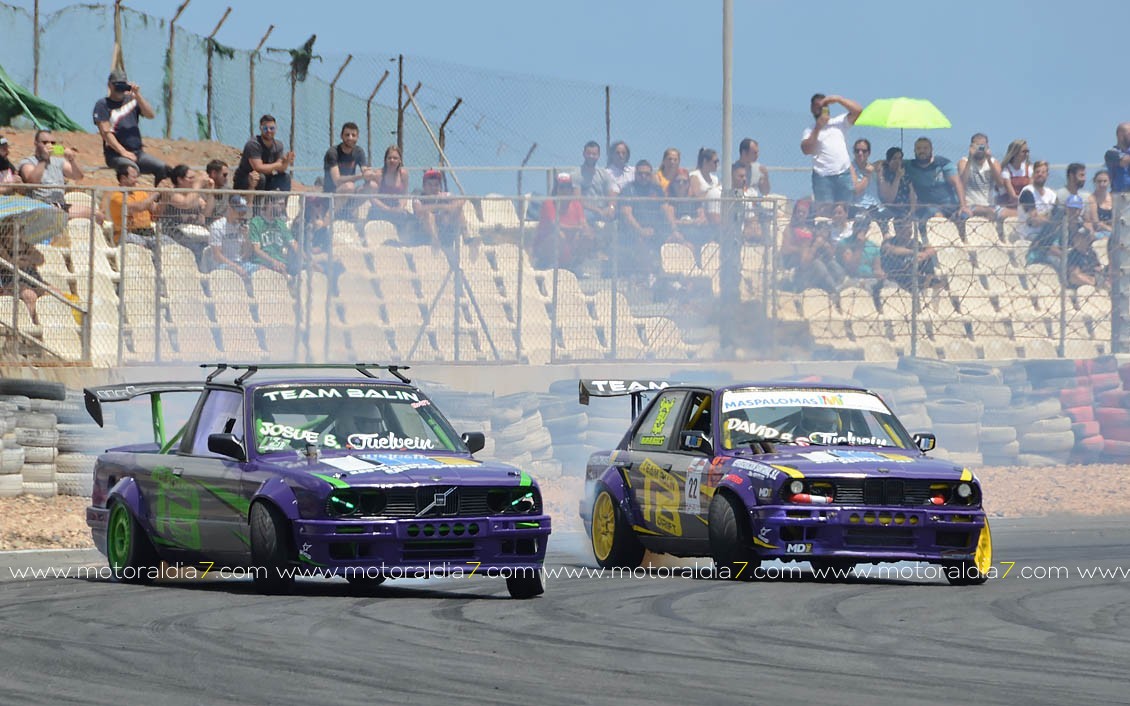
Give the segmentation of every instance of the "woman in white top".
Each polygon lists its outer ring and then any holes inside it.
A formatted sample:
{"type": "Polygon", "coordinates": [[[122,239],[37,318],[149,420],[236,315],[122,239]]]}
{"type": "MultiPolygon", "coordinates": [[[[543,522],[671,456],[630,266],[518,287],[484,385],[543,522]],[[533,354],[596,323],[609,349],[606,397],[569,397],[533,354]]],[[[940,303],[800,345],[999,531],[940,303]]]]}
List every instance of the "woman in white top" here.
{"type": "Polygon", "coordinates": [[[701,148],[698,153],[697,168],[690,173],[690,187],[689,196],[693,198],[703,198],[705,211],[708,222],[712,224],[719,224],[721,220],[721,182],[715,174],[719,165],[719,159],[716,151],[708,148],[701,148]]]}
{"type": "Polygon", "coordinates": [[[972,211],[972,215],[994,220],[1001,207],[997,206],[1002,180],[1001,167],[992,156],[989,149],[987,136],[982,133],[977,133],[972,136],[968,155],[960,160],[958,164],[959,177],[965,188],[966,202],[972,211]]]}
{"type": "Polygon", "coordinates": [[[1026,140],[1019,139],[1011,142],[1001,163],[1001,185],[1002,189],[997,202],[1002,207],[999,214],[1000,218],[1013,217],[1017,216],[1018,196],[1022,189],[1031,183],[1032,171],[1032,166],[1029,160],[1030,151],[1026,140]]]}

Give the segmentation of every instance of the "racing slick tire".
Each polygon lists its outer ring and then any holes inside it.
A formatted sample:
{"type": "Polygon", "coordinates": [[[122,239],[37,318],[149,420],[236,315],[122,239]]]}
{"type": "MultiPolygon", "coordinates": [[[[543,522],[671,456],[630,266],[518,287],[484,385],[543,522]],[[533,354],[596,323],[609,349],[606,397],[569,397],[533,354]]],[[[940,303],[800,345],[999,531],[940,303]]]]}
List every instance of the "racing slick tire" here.
{"type": "Polygon", "coordinates": [[[266,502],[257,502],[251,506],[249,517],[254,587],[262,593],[275,594],[287,593],[293,586],[294,578],[292,574],[285,573],[291,564],[290,538],[287,529],[287,522],[279,510],[266,502]]]}
{"type": "Polygon", "coordinates": [[[511,598],[523,600],[533,598],[544,593],[544,587],[541,576],[541,570],[533,572],[532,576],[522,572],[518,575],[510,576],[506,577],[506,583],[509,594],[511,598]]]}
{"type": "Polygon", "coordinates": [[[745,510],[740,501],[728,493],[715,494],[709,508],[709,521],[708,530],[711,555],[714,561],[716,576],[730,580],[750,580],[761,563],[752,546],[752,534],[745,510]]]}
{"type": "Polygon", "coordinates": [[[633,569],[641,565],[645,550],[607,488],[600,484],[593,506],[592,514],[591,543],[594,557],[601,568],[624,568],[633,569]]]}
{"type": "Polygon", "coordinates": [[[107,558],[114,580],[125,583],[146,584],[151,583],[159,566],[159,558],[153,545],[129,509],[123,502],[112,501],[106,536],[107,558]]]}
{"type": "Polygon", "coordinates": [[[958,586],[981,585],[987,581],[989,572],[992,565],[992,544],[991,535],[988,520],[980,533],[973,560],[945,564],[945,575],[950,585],[958,586]]]}

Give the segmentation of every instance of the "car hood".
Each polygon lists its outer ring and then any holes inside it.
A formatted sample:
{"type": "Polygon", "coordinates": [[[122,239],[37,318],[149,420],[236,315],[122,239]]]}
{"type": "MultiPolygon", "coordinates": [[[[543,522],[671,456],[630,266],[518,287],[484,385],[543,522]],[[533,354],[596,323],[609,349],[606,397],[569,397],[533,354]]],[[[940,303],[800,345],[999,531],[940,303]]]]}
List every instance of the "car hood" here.
{"type": "Polygon", "coordinates": [[[262,457],[261,464],[290,472],[305,472],[335,484],[344,483],[351,486],[425,485],[440,484],[479,485],[516,485],[531,482],[530,477],[516,467],[501,463],[478,461],[466,455],[431,453],[364,453],[324,454],[316,460],[290,458],[262,457]]]}
{"type": "Polygon", "coordinates": [[[807,477],[854,477],[871,476],[934,479],[959,479],[963,472],[962,466],[946,460],[924,456],[918,452],[878,447],[819,447],[812,446],[793,448],[772,454],[757,456],[754,462],[779,468],[795,470],[807,477]]]}

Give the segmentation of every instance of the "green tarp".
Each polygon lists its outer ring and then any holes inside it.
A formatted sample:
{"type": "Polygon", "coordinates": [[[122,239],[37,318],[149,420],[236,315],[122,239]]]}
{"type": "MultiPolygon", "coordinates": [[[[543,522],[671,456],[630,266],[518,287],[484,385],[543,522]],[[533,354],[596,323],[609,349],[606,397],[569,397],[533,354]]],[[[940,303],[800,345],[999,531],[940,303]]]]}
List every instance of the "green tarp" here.
{"type": "Polygon", "coordinates": [[[37,96],[14,82],[2,67],[0,67],[0,125],[10,125],[12,120],[22,114],[26,114],[29,119],[41,128],[63,131],[82,132],[87,131],[67,116],[60,108],[37,96]]]}

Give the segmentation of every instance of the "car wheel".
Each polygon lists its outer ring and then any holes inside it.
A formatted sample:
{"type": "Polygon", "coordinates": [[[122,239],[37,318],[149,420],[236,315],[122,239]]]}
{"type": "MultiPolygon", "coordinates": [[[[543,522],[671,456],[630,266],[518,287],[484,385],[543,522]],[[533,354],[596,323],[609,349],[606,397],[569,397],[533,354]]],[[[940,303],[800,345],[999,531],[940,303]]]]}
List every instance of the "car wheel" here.
{"type": "Polygon", "coordinates": [[[541,576],[541,571],[537,570],[531,575],[524,571],[521,572],[517,575],[507,577],[506,582],[508,591],[510,596],[515,599],[529,599],[535,597],[544,593],[544,587],[541,576]]]}
{"type": "Polygon", "coordinates": [[[600,568],[628,568],[633,569],[640,566],[645,551],[608,489],[601,485],[593,505],[591,541],[594,556],[600,568]]]}
{"type": "Polygon", "coordinates": [[[107,529],[107,556],[114,580],[126,583],[148,584],[152,582],[159,564],[159,558],[151,542],[126,505],[121,502],[114,502],[111,508],[107,529]]]}
{"type": "Polygon", "coordinates": [[[984,584],[988,579],[988,574],[992,565],[992,544],[990,528],[987,519],[985,525],[980,533],[973,560],[954,563],[946,566],[946,577],[950,585],[960,586],[984,584]]]}
{"type": "Polygon", "coordinates": [[[251,506],[250,517],[250,529],[254,584],[259,591],[270,594],[285,593],[293,586],[294,576],[287,573],[291,564],[290,540],[287,521],[277,509],[265,502],[258,502],[251,506]]]}
{"type": "Polygon", "coordinates": [[[709,507],[709,525],[708,529],[710,550],[718,577],[730,580],[751,580],[761,561],[752,548],[752,535],[745,509],[739,500],[728,493],[716,494],[709,507]]]}

